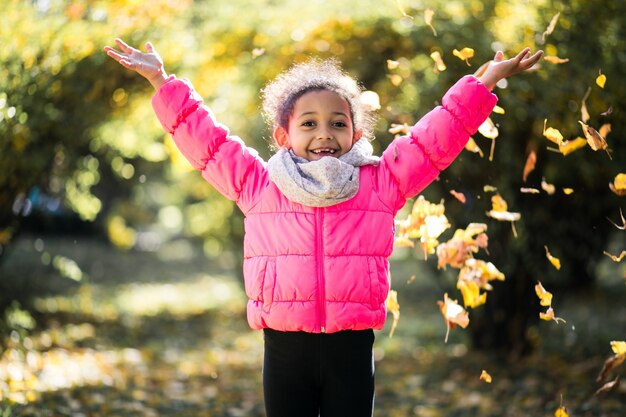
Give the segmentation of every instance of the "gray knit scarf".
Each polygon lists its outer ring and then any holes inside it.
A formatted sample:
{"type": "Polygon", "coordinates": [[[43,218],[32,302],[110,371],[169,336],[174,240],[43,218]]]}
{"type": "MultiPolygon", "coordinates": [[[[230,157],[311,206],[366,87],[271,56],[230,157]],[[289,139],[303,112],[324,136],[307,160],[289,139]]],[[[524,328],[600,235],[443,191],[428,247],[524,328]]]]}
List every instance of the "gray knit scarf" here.
{"type": "Polygon", "coordinates": [[[324,157],[313,162],[297,156],[291,150],[281,149],[268,160],[268,169],[270,178],[288,199],[306,206],[319,207],[331,206],[350,199],[356,195],[359,185],[359,167],[372,164],[377,165],[381,159],[373,155],[373,148],[367,139],[363,138],[354,143],[350,151],[338,158],[332,157],[324,157]]]}

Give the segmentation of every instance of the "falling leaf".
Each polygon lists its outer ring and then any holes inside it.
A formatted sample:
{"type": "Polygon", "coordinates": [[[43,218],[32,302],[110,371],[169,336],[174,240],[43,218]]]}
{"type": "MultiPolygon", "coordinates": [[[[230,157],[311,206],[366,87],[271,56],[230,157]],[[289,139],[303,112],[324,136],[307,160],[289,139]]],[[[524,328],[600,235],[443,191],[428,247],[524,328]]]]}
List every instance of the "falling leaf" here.
{"type": "Polygon", "coordinates": [[[555,321],[558,325],[559,321],[562,321],[563,323],[567,322],[565,320],[559,317],[556,317],[554,311],[552,307],[549,307],[546,313],[541,313],[541,311],[539,315],[540,319],[547,321],[555,321]]]}
{"type": "Polygon", "coordinates": [[[611,372],[617,368],[622,365],[622,364],[626,359],[626,353],[619,354],[615,354],[606,359],[604,363],[601,371],[596,379],[596,382],[600,383],[606,380],[608,376],[611,372]]]}
{"type": "Polygon", "coordinates": [[[385,304],[388,312],[392,314],[393,320],[389,336],[390,338],[393,337],[394,332],[398,322],[400,315],[400,307],[397,298],[397,291],[393,290],[390,290],[386,299],[385,304]]]}
{"type": "Polygon", "coordinates": [[[393,123],[395,124],[391,124],[391,128],[387,131],[390,133],[396,135],[400,135],[400,134],[404,135],[408,135],[410,131],[411,126],[405,123],[406,124],[397,124],[393,123]]]}
{"type": "Polygon", "coordinates": [[[537,158],[536,151],[532,150],[527,157],[523,172],[523,182],[526,182],[528,175],[535,169],[537,158]]]}
{"type": "Polygon", "coordinates": [[[591,91],[591,88],[588,88],[586,93],[581,102],[581,118],[584,123],[587,123],[590,118],[590,116],[586,105],[586,101],[591,91]]]}
{"type": "Polygon", "coordinates": [[[613,111],[613,107],[611,106],[604,112],[599,114],[602,116],[609,116],[611,115],[613,111]]]}
{"type": "Polygon", "coordinates": [[[622,223],[622,226],[619,225],[615,223],[610,219],[607,216],[607,218],[611,224],[613,224],[617,229],[622,230],[626,230],[626,219],[623,214],[622,211],[621,207],[620,209],[620,215],[622,223]]]}
{"type": "Polygon", "coordinates": [[[493,108],[492,112],[497,114],[501,114],[504,115],[506,113],[504,108],[501,107],[497,105],[493,108]]]}
{"type": "Polygon", "coordinates": [[[607,80],[606,75],[602,74],[600,70],[598,77],[595,79],[596,83],[599,87],[604,88],[606,81],[607,80]]]}
{"type": "Polygon", "coordinates": [[[620,173],[616,175],[616,176],[613,183],[609,183],[609,188],[610,188],[612,192],[619,196],[626,196],[626,173],[620,173]]]}
{"type": "Polygon", "coordinates": [[[607,124],[603,124],[598,130],[598,133],[604,138],[606,138],[609,133],[611,132],[611,124],[609,123],[605,123],[607,124]]]}
{"type": "Polygon", "coordinates": [[[560,259],[555,257],[549,252],[548,247],[544,245],[545,250],[546,252],[546,256],[547,258],[554,267],[558,270],[560,270],[561,266],[560,259]]]}
{"type": "Polygon", "coordinates": [[[473,281],[463,280],[459,279],[457,283],[457,289],[460,290],[463,297],[464,305],[467,308],[474,308],[480,306],[486,302],[487,293],[485,292],[481,293],[480,288],[477,283],[473,281]]]}
{"type": "Polygon", "coordinates": [[[469,62],[469,58],[472,58],[474,55],[474,49],[467,47],[463,47],[460,51],[456,49],[453,50],[453,55],[466,62],[468,66],[472,66],[469,62]]]}
{"type": "Polygon", "coordinates": [[[622,354],[626,354],[626,341],[611,341],[610,344],[612,349],[614,353],[619,355],[622,354]]]}
{"type": "Polygon", "coordinates": [[[569,58],[561,58],[557,56],[545,56],[543,59],[553,64],[561,64],[569,62],[569,58]]]}
{"type": "Polygon", "coordinates": [[[415,243],[407,237],[405,236],[399,236],[394,239],[394,245],[397,247],[408,247],[413,248],[415,247],[415,243]]]}
{"type": "Polygon", "coordinates": [[[586,138],[589,145],[594,151],[601,150],[605,150],[607,153],[610,159],[612,159],[610,154],[606,140],[601,136],[599,132],[592,127],[586,124],[581,121],[579,121],[582,127],[583,132],[586,138]]]}
{"type": "Polygon", "coordinates": [[[391,70],[398,68],[399,64],[399,62],[394,60],[387,59],[386,64],[387,62],[387,67],[390,71],[391,70]]]}
{"type": "Polygon", "coordinates": [[[439,51],[435,51],[430,54],[431,59],[434,61],[435,65],[434,70],[437,74],[446,70],[446,68],[447,68],[439,51]]]}
{"type": "Polygon", "coordinates": [[[566,195],[571,195],[574,191],[574,189],[570,188],[566,188],[568,187],[564,188],[563,189],[563,193],[566,195]]]}
{"type": "Polygon", "coordinates": [[[552,301],[552,294],[546,290],[545,289],[542,285],[541,282],[537,281],[539,282],[535,285],[535,289],[536,293],[540,300],[540,305],[545,306],[550,306],[552,301]]]}
{"type": "Polygon", "coordinates": [[[587,140],[581,137],[577,137],[576,139],[566,141],[559,145],[558,151],[565,156],[577,150],[587,146],[587,140]]]}
{"type": "Polygon", "coordinates": [[[361,103],[367,111],[375,111],[381,109],[379,95],[373,91],[368,90],[361,93],[360,98],[361,103]]]}
{"type": "Polygon", "coordinates": [[[620,380],[619,376],[614,380],[606,383],[601,387],[593,394],[596,395],[596,396],[603,393],[606,393],[618,388],[620,385],[620,380]]]}
{"type": "Polygon", "coordinates": [[[618,263],[621,262],[624,257],[626,257],[626,250],[623,250],[618,256],[614,255],[611,254],[605,251],[603,253],[612,259],[613,261],[618,263]]]}
{"type": "Polygon", "coordinates": [[[480,380],[484,381],[487,383],[491,383],[492,381],[492,379],[491,375],[484,370],[483,369],[480,376],[480,380]]]}
{"type": "Polygon", "coordinates": [[[521,214],[517,212],[508,212],[508,206],[506,202],[499,194],[495,194],[491,199],[492,203],[492,210],[486,212],[487,216],[499,221],[507,221],[511,222],[511,224],[514,236],[517,237],[517,233],[514,224],[514,222],[519,220],[521,218],[521,214]]]}
{"type": "Polygon", "coordinates": [[[467,311],[456,302],[458,301],[448,298],[448,293],[444,293],[444,301],[436,301],[446,322],[446,332],[445,341],[447,344],[450,329],[458,325],[463,328],[467,327],[469,323],[469,315],[467,311]]]}
{"type": "Polygon", "coordinates": [[[483,136],[492,140],[491,148],[490,153],[489,160],[492,161],[495,147],[495,139],[498,137],[499,133],[497,128],[489,116],[479,127],[478,130],[483,136]]]}
{"type": "Polygon", "coordinates": [[[469,151],[474,153],[478,153],[481,158],[485,156],[484,155],[482,151],[478,145],[476,143],[473,138],[470,137],[468,141],[465,146],[465,149],[469,151]]]}
{"type": "Polygon", "coordinates": [[[488,192],[497,192],[497,187],[490,185],[489,186],[488,184],[483,186],[483,191],[487,193],[488,192]]]}
{"type": "Polygon", "coordinates": [[[487,225],[482,223],[470,223],[466,229],[457,229],[451,239],[438,245],[436,251],[438,259],[438,269],[445,269],[448,264],[454,268],[462,268],[472,256],[473,254],[478,252],[480,248],[486,249],[488,242],[488,238],[485,232],[487,229],[487,225]]]}
{"type": "Polygon", "coordinates": [[[555,193],[556,189],[556,187],[552,184],[546,182],[544,177],[543,179],[542,177],[541,186],[541,187],[547,194],[552,195],[555,193]]]}
{"type": "Polygon", "coordinates": [[[406,239],[420,239],[419,244],[425,255],[434,253],[438,243],[437,239],[450,225],[447,218],[444,213],[445,209],[443,201],[438,204],[431,203],[420,195],[413,205],[411,212],[406,219],[397,221],[397,234],[396,243],[398,240],[406,242],[406,239]]]}
{"type": "Polygon", "coordinates": [[[556,129],[552,127],[546,127],[547,125],[547,119],[544,119],[544,125],[543,134],[546,138],[560,146],[564,144],[563,139],[563,137],[559,130],[556,129]]]}
{"type": "Polygon", "coordinates": [[[542,37],[542,43],[546,42],[545,41],[545,38],[551,34],[554,30],[558,21],[561,12],[557,12],[552,18],[546,30],[543,32],[542,37]]]}
{"type": "Polygon", "coordinates": [[[532,194],[538,194],[541,192],[538,189],[529,187],[521,187],[520,190],[521,193],[532,194]]]}
{"type": "Polygon", "coordinates": [[[568,415],[566,408],[563,406],[561,406],[555,411],[554,416],[557,417],[569,417],[569,413],[568,415]]]}
{"type": "Polygon", "coordinates": [[[457,200],[464,204],[466,203],[466,199],[465,195],[461,192],[458,192],[454,190],[450,190],[450,194],[454,196],[457,200]]]}
{"type": "Polygon", "coordinates": [[[437,36],[437,32],[432,23],[432,20],[435,13],[432,9],[428,8],[424,10],[424,15],[425,23],[432,29],[434,36],[437,36]]]}

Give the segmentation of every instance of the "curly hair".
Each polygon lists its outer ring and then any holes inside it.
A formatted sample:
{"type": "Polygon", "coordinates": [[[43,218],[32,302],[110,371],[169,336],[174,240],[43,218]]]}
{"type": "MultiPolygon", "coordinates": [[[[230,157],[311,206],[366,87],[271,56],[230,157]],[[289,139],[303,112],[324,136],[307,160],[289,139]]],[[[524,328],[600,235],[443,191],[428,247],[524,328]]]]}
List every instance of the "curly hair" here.
{"type": "Polygon", "coordinates": [[[376,121],[375,113],[361,103],[361,95],[364,89],[356,80],[341,69],[338,60],[334,59],[320,60],[316,58],[305,62],[293,65],[290,69],[280,74],[262,90],[264,116],[269,125],[273,127],[279,126],[287,128],[290,117],[294,109],[297,100],[305,94],[312,91],[327,90],[335,93],[344,98],[349,103],[354,131],[361,130],[365,138],[371,138],[374,125],[376,121]]]}

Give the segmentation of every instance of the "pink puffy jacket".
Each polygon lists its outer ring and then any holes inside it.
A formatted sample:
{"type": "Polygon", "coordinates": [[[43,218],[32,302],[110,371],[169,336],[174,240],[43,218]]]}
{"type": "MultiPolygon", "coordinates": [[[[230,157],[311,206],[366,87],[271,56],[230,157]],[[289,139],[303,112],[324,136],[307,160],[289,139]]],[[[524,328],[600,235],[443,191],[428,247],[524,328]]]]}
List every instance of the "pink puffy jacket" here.
{"type": "Polygon", "coordinates": [[[241,139],[230,135],[226,127],[218,123],[189,83],[172,77],[156,92],[152,102],[158,118],[184,155],[206,180],[225,196],[235,202],[245,215],[244,260],[245,291],[248,297],[247,316],[252,329],[270,328],[281,331],[332,332],[343,330],[382,329],[386,316],[385,301],[389,288],[389,257],[393,248],[395,214],[404,206],[406,199],[417,195],[447,167],[461,151],[469,138],[492,111],[497,99],[473,76],[462,77],[444,96],[442,104],[423,117],[410,131],[410,135],[395,139],[383,154],[379,165],[361,167],[359,191],[355,197],[345,202],[325,208],[308,207],[288,200],[269,179],[266,164],[252,148],[246,147],[241,139]]]}

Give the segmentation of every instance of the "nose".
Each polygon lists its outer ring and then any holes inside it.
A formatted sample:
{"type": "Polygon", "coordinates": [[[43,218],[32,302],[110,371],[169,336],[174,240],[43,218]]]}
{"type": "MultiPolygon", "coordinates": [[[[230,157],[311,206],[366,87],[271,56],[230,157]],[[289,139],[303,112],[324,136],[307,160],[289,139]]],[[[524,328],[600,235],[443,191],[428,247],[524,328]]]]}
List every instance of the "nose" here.
{"type": "Polygon", "coordinates": [[[332,139],[333,136],[329,128],[325,126],[323,126],[318,130],[317,137],[320,140],[328,140],[332,139]]]}

